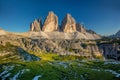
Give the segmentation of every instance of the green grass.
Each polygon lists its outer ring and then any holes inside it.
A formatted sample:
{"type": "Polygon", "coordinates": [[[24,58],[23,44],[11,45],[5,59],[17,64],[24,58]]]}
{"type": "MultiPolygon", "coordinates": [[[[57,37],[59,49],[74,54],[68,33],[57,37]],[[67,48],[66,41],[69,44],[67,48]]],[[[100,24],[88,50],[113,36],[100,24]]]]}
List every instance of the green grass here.
{"type": "Polygon", "coordinates": [[[53,53],[50,53],[42,51],[39,53],[34,52],[30,51],[27,51],[31,54],[33,54],[41,58],[41,60],[50,61],[70,61],[79,60],[83,60],[83,59],[85,60],[90,59],[83,56],[67,55],[61,55],[53,53]]]}
{"type": "MultiPolygon", "coordinates": [[[[120,80],[120,78],[116,78],[115,75],[109,72],[105,72],[106,69],[113,70],[119,73],[120,73],[119,67],[120,69],[120,64],[114,64],[116,65],[110,64],[104,64],[104,61],[100,60],[98,61],[86,59],[87,58],[79,56],[65,55],[60,55],[51,53],[47,53],[43,51],[42,51],[38,53],[30,51],[27,51],[31,54],[33,54],[39,57],[40,57],[41,60],[40,61],[22,62],[19,58],[15,57],[11,57],[11,56],[15,56],[15,54],[13,55],[8,55],[1,57],[0,58],[0,73],[4,71],[4,66],[15,66],[13,70],[9,71],[11,74],[7,79],[11,78],[21,70],[25,69],[29,69],[31,71],[27,71],[18,77],[19,80],[32,80],[35,76],[40,75],[42,75],[43,76],[39,79],[41,80],[83,80],[83,76],[85,80],[120,80]],[[101,71],[97,71],[97,69],[99,70],[101,71]]],[[[8,51],[15,50],[16,48],[8,43],[6,46],[0,46],[1,48],[0,50],[1,52],[4,51],[7,47],[11,47],[6,50],[8,51]]]]}
{"type": "Polygon", "coordinates": [[[11,71],[9,71],[13,74],[9,77],[13,77],[19,70],[26,69],[30,69],[30,71],[26,71],[23,75],[19,76],[19,80],[31,80],[34,76],[38,75],[42,75],[43,76],[39,79],[42,80],[64,80],[66,77],[66,80],[82,80],[81,75],[86,79],[89,80],[119,80],[120,78],[116,78],[115,75],[114,75],[109,72],[105,72],[103,67],[99,69],[101,69],[101,71],[99,71],[91,70],[96,68],[101,64],[103,63],[96,62],[98,63],[94,65],[96,66],[93,66],[94,61],[92,62],[93,61],[83,62],[75,62],[77,61],[67,62],[71,64],[68,64],[65,62],[63,62],[67,64],[67,67],[68,68],[64,68],[64,66],[56,64],[57,63],[59,63],[59,61],[55,62],[57,61],[35,61],[33,62],[17,62],[7,63],[7,67],[9,65],[13,65],[16,67],[11,71]],[[78,66],[78,64],[83,64],[83,66],[78,66]],[[21,66],[16,66],[19,65],[21,66]]]}

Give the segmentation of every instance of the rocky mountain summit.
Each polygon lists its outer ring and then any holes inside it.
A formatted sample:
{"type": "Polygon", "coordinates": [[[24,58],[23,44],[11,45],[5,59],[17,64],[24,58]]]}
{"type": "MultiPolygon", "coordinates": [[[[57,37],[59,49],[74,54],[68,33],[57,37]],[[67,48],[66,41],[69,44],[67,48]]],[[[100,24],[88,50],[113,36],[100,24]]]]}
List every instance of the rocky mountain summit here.
{"type": "Polygon", "coordinates": [[[51,32],[59,30],[58,29],[58,18],[53,12],[49,12],[48,16],[47,16],[42,29],[44,32],[51,32]]]}
{"type": "Polygon", "coordinates": [[[77,31],[81,32],[82,33],[86,33],[86,30],[84,26],[79,23],[77,23],[76,26],[77,31]]]}
{"type": "Polygon", "coordinates": [[[30,31],[40,32],[41,30],[42,24],[41,20],[37,20],[35,19],[33,23],[31,23],[30,27],[30,31]]]}
{"type": "MultiPolygon", "coordinates": [[[[85,28],[85,26],[79,23],[76,23],[75,19],[69,14],[66,15],[62,22],[60,26],[58,24],[58,17],[53,12],[49,12],[48,15],[45,20],[44,24],[43,25],[41,19],[35,19],[34,22],[31,23],[30,30],[29,32],[22,33],[18,33],[8,32],[4,30],[0,29],[0,46],[1,51],[0,56],[3,55],[14,55],[18,56],[16,58],[21,60],[22,57],[22,60],[37,60],[39,59],[35,56],[29,54],[29,52],[36,52],[38,53],[43,51],[47,53],[54,53],[62,55],[69,55],[80,56],[90,58],[102,57],[104,56],[105,58],[113,58],[117,60],[120,60],[120,54],[119,56],[120,51],[119,46],[120,48],[120,43],[118,39],[117,41],[118,43],[116,44],[116,40],[112,41],[111,39],[109,40],[104,39],[102,40],[100,35],[99,35],[92,30],[89,30],[85,28]],[[13,51],[16,51],[17,54],[12,54],[15,52],[11,52],[9,49],[7,52],[5,52],[4,48],[8,47],[7,50],[10,47],[12,47],[13,51]],[[6,45],[6,44],[10,43],[10,46],[6,45]],[[26,57],[25,55],[29,56],[30,57],[26,57]],[[99,40],[100,38],[100,42],[99,40]],[[99,45],[98,43],[99,41],[99,45]],[[114,45],[115,43],[116,45],[114,45]],[[111,41],[113,42],[110,42],[111,41]],[[3,53],[5,54],[2,54],[3,53]],[[112,54],[112,57],[111,56],[112,54]]],[[[120,32],[120,31],[116,33],[116,36],[119,36],[120,32]]]]}
{"type": "Polygon", "coordinates": [[[39,21],[35,20],[32,24],[31,22],[30,28],[30,32],[29,36],[33,37],[34,36],[38,36],[42,38],[53,39],[98,39],[101,37],[93,31],[92,30],[88,30],[84,27],[85,26],[79,23],[76,23],[75,19],[69,14],[66,15],[62,21],[62,22],[59,27],[58,22],[58,18],[56,14],[53,14],[55,13],[51,11],[47,14],[49,15],[47,16],[43,25],[44,26],[40,26],[42,25],[41,20],[39,21]],[[38,33],[35,33],[36,32],[38,33]]]}
{"type": "Polygon", "coordinates": [[[117,38],[120,38],[120,29],[117,33],[109,37],[117,38]]]}
{"type": "Polygon", "coordinates": [[[72,33],[77,31],[76,28],[76,22],[74,18],[69,14],[67,14],[63,20],[61,25],[62,29],[63,32],[68,33],[72,33]]]}
{"type": "Polygon", "coordinates": [[[114,38],[120,38],[120,30],[117,31],[117,32],[111,35],[105,37],[114,38]]]}

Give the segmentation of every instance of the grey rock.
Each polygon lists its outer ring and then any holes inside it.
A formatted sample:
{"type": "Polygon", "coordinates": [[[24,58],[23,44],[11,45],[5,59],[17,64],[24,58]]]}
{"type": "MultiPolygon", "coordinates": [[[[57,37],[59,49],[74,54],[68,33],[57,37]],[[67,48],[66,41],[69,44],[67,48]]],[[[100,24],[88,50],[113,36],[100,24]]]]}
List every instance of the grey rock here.
{"type": "Polygon", "coordinates": [[[30,31],[36,32],[40,32],[41,30],[42,24],[41,20],[37,20],[35,19],[33,23],[31,23],[30,27],[30,31]]]}
{"type": "Polygon", "coordinates": [[[76,32],[76,22],[74,18],[69,14],[67,14],[63,20],[61,26],[62,31],[66,33],[71,33],[76,32]]]}
{"type": "Polygon", "coordinates": [[[85,28],[82,24],[78,23],[76,25],[77,32],[78,31],[82,33],[86,33],[86,29],[85,28]]]}
{"type": "Polygon", "coordinates": [[[43,26],[42,31],[47,32],[59,31],[58,30],[58,17],[54,14],[55,13],[51,11],[51,12],[48,13],[48,16],[47,16],[43,26]]]}

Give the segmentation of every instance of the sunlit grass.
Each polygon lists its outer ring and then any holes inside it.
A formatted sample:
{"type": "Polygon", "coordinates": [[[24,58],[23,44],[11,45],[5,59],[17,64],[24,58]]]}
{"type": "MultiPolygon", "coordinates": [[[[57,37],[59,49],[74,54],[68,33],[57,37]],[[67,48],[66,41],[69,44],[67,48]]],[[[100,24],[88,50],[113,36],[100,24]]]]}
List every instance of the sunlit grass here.
{"type": "MultiPolygon", "coordinates": [[[[7,63],[6,67],[7,66],[9,65],[13,65],[16,67],[11,71],[9,71],[13,74],[9,77],[13,77],[19,70],[25,69],[29,69],[31,71],[26,71],[24,74],[19,77],[19,80],[26,80],[26,79],[30,80],[37,75],[41,75],[43,76],[39,79],[42,80],[62,80],[66,78],[68,80],[82,80],[81,75],[86,79],[91,80],[119,80],[120,78],[116,78],[113,74],[109,72],[105,72],[104,69],[111,69],[111,67],[116,67],[111,65],[112,66],[108,68],[104,68],[105,65],[103,65],[103,62],[96,62],[95,66],[93,65],[95,62],[96,61],[91,62],[93,61],[82,62],[74,61],[64,62],[67,66],[65,69],[64,65],[58,64],[56,63],[61,63],[61,61],[45,61],[47,60],[43,61],[43,60],[41,61],[25,62],[15,62],[7,63]],[[92,69],[98,69],[97,67],[99,67],[99,68],[99,70],[102,70],[100,71],[94,70],[92,69]],[[101,65],[100,64],[104,66],[98,66],[101,65]],[[77,64],[82,64],[80,65],[77,64]],[[19,65],[21,66],[18,66],[19,65]]],[[[120,65],[116,65],[119,67],[120,65]]],[[[1,69],[0,72],[2,71],[1,69]]],[[[4,65],[3,63],[2,65],[4,65]]]]}

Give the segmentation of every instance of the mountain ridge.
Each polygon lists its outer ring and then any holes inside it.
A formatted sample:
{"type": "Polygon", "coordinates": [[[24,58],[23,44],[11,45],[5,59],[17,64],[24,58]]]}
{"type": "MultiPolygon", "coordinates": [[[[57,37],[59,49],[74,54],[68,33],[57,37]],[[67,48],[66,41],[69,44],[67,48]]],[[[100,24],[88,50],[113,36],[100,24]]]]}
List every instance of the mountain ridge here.
{"type": "Polygon", "coordinates": [[[30,25],[30,28],[28,32],[21,33],[7,32],[9,31],[0,30],[0,34],[1,33],[0,35],[11,35],[18,37],[16,36],[18,35],[31,38],[37,38],[52,39],[88,39],[92,40],[99,39],[102,37],[96,33],[92,30],[88,30],[84,27],[85,26],[79,23],[76,23],[75,19],[69,14],[66,15],[63,20],[61,24],[62,25],[58,25],[58,18],[56,14],[54,12],[50,11],[48,14],[48,15],[44,21],[43,25],[42,23],[42,19],[37,19],[39,20],[35,19],[30,25]]]}
{"type": "Polygon", "coordinates": [[[85,26],[79,23],[76,23],[75,19],[68,13],[68,15],[67,13],[59,26],[58,23],[58,18],[56,14],[52,11],[50,11],[45,19],[43,24],[42,25],[41,20],[39,21],[35,19],[31,24],[32,24],[33,24],[32,26],[30,25],[30,36],[41,36],[41,38],[56,39],[94,39],[92,40],[96,39],[100,39],[102,37],[96,33],[95,32],[91,30],[88,30],[84,27],[85,26]],[[34,25],[33,23],[35,23],[36,21],[36,24],[39,24],[37,25],[34,25]],[[37,29],[39,30],[36,30],[37,29]]]}

